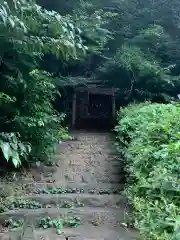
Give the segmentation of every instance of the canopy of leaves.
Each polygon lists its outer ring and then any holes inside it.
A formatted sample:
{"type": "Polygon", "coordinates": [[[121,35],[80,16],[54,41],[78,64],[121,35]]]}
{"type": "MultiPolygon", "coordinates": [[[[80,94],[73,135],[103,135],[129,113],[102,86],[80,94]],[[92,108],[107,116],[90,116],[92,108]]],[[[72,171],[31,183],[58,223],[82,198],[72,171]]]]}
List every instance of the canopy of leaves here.
{"type": "MultiPolygon", "coordinates": [[[[118,0],[116,1],[103,3],[100,0],[92,3],[99,8],[101,8],[105,11],[112,14],[111,17],[105,26],[112,31],[114,38],[109,40],[103,53],[105,57],[103,61],[99,61],[100,67],[95,72],[96,78],[103,80],[111,86],[113,85],[119,87],[127,100],[131,100],[135,98],[146,99],[158,99],[154,96],[161,94],[162,95],[176,96],[179,88],[179,58],[180,54],[179,49],[179,22],[180,4],[178,0],[174,0],[170,3],[164,0],[153,1],[155,0],[149,0],[145,2],[141,0],[129,1],[118,0]]],[[[164,96],[160,99],[163,100],[164,96]]]]}
{"type": "Polygon", "coordinates": [[[88,55],[80,62],[74,61],[67,65],[58,69],[57,71],[67,77],[70,75],[77,78],[80,77],[92,78],[102,80],[105,85],[119,87],[119,95],[126,100],[124,104],[134,99],[142,100],[146,99],[158,101],[170,101],[171,97],[175,97],[179,90],[179,58],[180,54],[179,43],[180,38],[179,31],[179,23],[180,5],[179,1],[174,0],[170,3],[165,0],[149,0],[145,2],[142,0],[137,0],[131,1],[127,0],[103,1],[83,1],[79,0],[64,2],[66,1],[52,1],[52,5],[49,1],[43,0],[39,0],[42,5],[47,6],[51,9],[55,8],[63,14],[70,14],[72,18],[82,30],[81,36],[86,42],[89,48],[88,55]],[[92,47],[96,43],[96,48],[92,47]]]}
{"type": "MultiPolygon", "coordinates": [[[[50,11],[36,4],[33,0],[29,1],[25,0],[9,1],[1,1],[0,8],[0,75],[1,79],[0,90],[0,108],[1,112],[0,123],[0,130],[3,134],[0,138],[0,146],[6,160],[11,161],[17,166],[31,153],[32,159],[36,158],[44,159],[52,153],[55,144],[60,136],[59,132],[63,131],[61,125],[64,115],[57,112],[52,105],[58,92],[54,85],[59,79],[42,67],[44,58],[47,54],[54,55],[58,59],[67,63],[72,59],[77,60],[85,57],[87,51],[86,40],[82,39],[82,31],[79,27],[83,26],[80,21],[76,21],[70,16],[62,16],[54,10],[50,11]]],[[[97,43],[96,36],[92,41],[97,43]]],[[[94,27],[95,36],[97,34],[94,27]]],[[[85,25],[83,30],[86,31],[85,25]]]]}
{"type": "MultiPolygon", "coordinates": [[[[78,0],[65,2],[63,1],[55,1],[51,3],[44,0],[39,1],[42,5],[51,9],[55,9],[58,11],[68,15],[73,22],[81,29],[80,35],[84,44],[88,47],[85,58],[81,58],[81,61],[77,60],[71,60],[67,64],[60,60],[58,61],[53,57],[46,59],[45,64],[45,68],[49,68],[49,71],[54,72],[58,75],[64,76],[68,81],[68,77],[77,77],[74,82],[77,82],[79,77],[85,79],[85,77],[90,78],[93,74],[93,69],[97,68],[98,61],[102,58],[101,56],[105,46],[109,40],[113,38],[111,31],[107,29],[106,24],[110,20],[110,16],[104,11],[100,8],[96,8],[93,4],[86,1],[82,1],[78,0]],[[53,64],[51,63],[53,59],[53,64]]],[[[68,84],[71,85],[71,82],[68,84]]]]}

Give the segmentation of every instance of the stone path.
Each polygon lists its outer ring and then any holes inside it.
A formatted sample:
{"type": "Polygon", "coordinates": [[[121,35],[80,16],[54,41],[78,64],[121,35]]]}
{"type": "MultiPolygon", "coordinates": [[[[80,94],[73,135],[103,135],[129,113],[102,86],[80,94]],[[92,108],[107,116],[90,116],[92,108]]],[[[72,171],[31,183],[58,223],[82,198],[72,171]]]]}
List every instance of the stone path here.
{"type": "MultiPolygon", "coordinates": [[[[55,240],[67,239],[72,240],[138,240],[138,235],[136,231],[126,228],[121,224],[125,222],[125,217],[126,201],[122,195],[124,176],[121,163],[117,157],[113,145],[113,140],[111,134],[107,133],[98,133],[78,131],[74,133],[76,140],[64,143],[58,146],[56,155],[54,157],[58,163],[56,167],[41,167],[41,175],[38,171],[33,173],[34,182],[22,183],[29,194],[24,196],[22,199],[38,201],[44,207],[37,209],[20,209],[8,211],[0,215],[0,219],[7,219],[10,217],[17,219],[28,217],[29,221],[34,225],[38,218],[47,217],[51,217],[51,219],[57,219],[71,216],[81,220],[80,226],[76,228],[64,227],[62,236],[57,235],[55,229],[51,228],[44,230],[34,227],[34,233],[20,239],[55,240]]],[[[10,234],[0,234],[0,239],[4,240],[9,238],[10,234]]],[[[13,232],[13,239],[15,239],[15,232],[13,232]]]]}

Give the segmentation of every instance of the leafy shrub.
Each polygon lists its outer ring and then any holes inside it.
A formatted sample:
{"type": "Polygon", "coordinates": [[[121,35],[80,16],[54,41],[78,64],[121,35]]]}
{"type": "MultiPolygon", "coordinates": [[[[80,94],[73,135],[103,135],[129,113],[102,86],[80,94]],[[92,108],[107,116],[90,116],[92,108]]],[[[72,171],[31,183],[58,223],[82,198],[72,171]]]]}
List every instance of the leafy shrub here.
{"type": "Polygon", "coordinates": [[[61,127],[59,131],[58,137],[59,141],[63,141],[74,140],[74,137],[69,135],[68,132],[68,127],[61,127]]]}
{"type": "Polygon", "coordinates": [[[1,31],[0,44],[0,72],[1,76],[0,91],[0,109],[1,113],[0,122],[0,148],[5,160],[10,161],[16,167],[25,162],[30,155],[32,160],[36,159],[44,161],[51,155],[62,131],[62,122],[65,115],[57,113],[54,109],[53,104],[55,97],[58,93],[55,86],[55,80],[53,75],[42,69],[44,55],[51,54],[64,61],[71,59],[78,59],[79,56],[84,56],[87,48],[82,41],[80,34],[80,30],[76,26],[77,24],[69,17],[64,17],[54,11],[49,11],[36,4],[34,0],[27,1],[27,0],[10,1],[6,0],[0,6],[0,27],[1,31]]]}
{"type": "Polygon", "coordinates": [[[23,143],[20,141],[20,137],[21,137],[19,133],[2,133],[4,132],[0,133],[0,147],[2,151],[4,157],[7,161],[7,162],[11,161],[15,167],[17,167],[21,164],[21,160],[24,159],[26,159],[28,155],[31,151],[31,146],[28,142],[27,144],[23,143]]]}
{"type": "MultiPolygon", "coordinates": [[[[37,4],[35,0],[19,0],[15,1],[7,0],[1,2],[0,9],[0,73],[1,77],[0,90],[0,109],[1,113],[0,120],[0,133],[6,134],[6,140],[0,137],[2,153],[7,161],[11,160],[15,167],[30,160],[29,155],[34,162],[35,159],[43,161],[47,160],[52,154],[54,150],[55,143],[61,140],[73,139],[67,135],[67,130],[62,127],[62,122],[64,119],[64,114],[60,114],[54,109],[53,104],[56,97],[59,92],[56,90],[57,86],[66,86],[66,79],[60,78],[61,71],[57,77],[57,71],[54,75],[48,72],[49,67],[45,63],[45,56],[53,56],[60,60],[61,65],[68,65],[70,61],[75,62],[87,56],[87,53],[96,52],[105,44],[110,33],[100,28],[104,21],[100,17],[104,13],[101,11],[94,11],[89,22],[89,17],[82,12],[73,13],[73,15],[62,16],[57,11],[49,11],[37,4]]],[[[49,62],[49,65],[54,63],[49,62]]]]}
{"type": "Polygon", "coordinates": [[[176,240],[180,239],[180,188],[179,175],[180,169],[179,165],[180,155],[180,105],[166,104],[157,104],[143,103],[145,104],[132,105],[123,109],[118,116],[118,124],[115,129],[117,133],[117,148],[123,155],[125,160],[128,176],[126,189],[125,191],[134,208],[135,225],[140,231],[144,239],[151,240],[176,240]]]}
{"type": "Polygon", "coordinates": [[[52,74],[45,71],[41,71],[37,69],[30,72],[30,77],[27,83],[27,91],[24,92],[24,99],[23,106],[21,106],[21,113],[16,115],[15,120],[16,125],[18,130],[21,134],[24,140],[31,143],[32,148],[31,155],[34,158],[41,160],[47,159],[54,151],[54,147],[57,142],[58,138],[59,130],[61,128],[61,124],[64,118],[64,114],[59,114],[53,107],[52,103],[55,99],[56,89],[55,85],[53,83],[53,79],[52,74]],[[34,91],[30,91],[31,88],[34,91]]]}
{"type": "Polygon", "coordinates": [[[57,230],[57,234],[61,235],[63,231],[63,227],[76,228],[78,228],[79,227],[81,222],[81,218],[77,216],[69,216],[62,219],[57,219],[59,220],[53,219],[52,219],[49,217],[40,219],[38,223],[38,227],[40,227],[44,229],[51,228],[56,228],[57,230]]]}

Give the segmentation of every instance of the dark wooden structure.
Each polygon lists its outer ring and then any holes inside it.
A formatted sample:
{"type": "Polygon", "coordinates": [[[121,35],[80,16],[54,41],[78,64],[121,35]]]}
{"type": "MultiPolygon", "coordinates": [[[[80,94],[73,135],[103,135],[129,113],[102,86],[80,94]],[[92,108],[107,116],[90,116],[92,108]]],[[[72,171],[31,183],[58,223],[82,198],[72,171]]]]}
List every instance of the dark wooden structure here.
{"type": "Polygon", "coordinates": [[[107,121],[113,123],[116,119],[116,108],[115,97],[116,89],[114,88],[104,88],[98,87],[91,85],[92,86],[84,87],[79,87],[75,89],[74,90],[72,108],[72,125],[73,127],[77,125],[78,123],[88,121],[92,123],[92,121],[96,122],[98,121],[103,122],[107,121]]]}

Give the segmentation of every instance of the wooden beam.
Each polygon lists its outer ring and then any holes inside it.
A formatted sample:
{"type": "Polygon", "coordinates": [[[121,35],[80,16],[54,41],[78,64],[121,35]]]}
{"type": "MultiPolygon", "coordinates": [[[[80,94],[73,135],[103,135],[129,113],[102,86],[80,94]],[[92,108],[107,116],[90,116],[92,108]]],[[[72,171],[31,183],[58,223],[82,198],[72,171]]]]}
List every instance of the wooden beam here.
{"type": "MultiPolygon", "coordinates": [[[[90,95],[91,94],[106,95],[112,95],[112,88],[106,88],[90,87],[80,87],[76,89],[79,93],[80,92],[88,91],[90,95]]],[[[113,92],[117,91],[115,90],[117,89],[113,88],[113,92]]]]}

